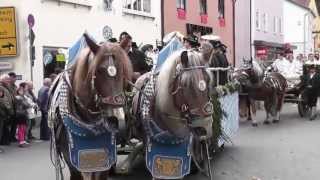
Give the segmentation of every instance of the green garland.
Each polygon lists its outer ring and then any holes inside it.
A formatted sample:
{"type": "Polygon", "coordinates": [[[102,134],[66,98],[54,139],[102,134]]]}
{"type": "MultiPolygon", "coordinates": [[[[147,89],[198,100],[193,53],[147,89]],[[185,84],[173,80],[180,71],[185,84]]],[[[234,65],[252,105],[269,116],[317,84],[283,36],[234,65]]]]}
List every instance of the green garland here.
{"type": "Polygon", "coordinates": [[[215,87],[212,94],[211,95],[211,102],[213,105],[213,109],[212,120],[213,118],[212,128],[213,132],[212,133],[212,142],[214,146],[213,148],[216,149],[218,149],[218,140],[220,136],[221,138],[222,132],[221,121],[224,116],[226,117],[227,115],[227,113],[222,110],[221,104],[219,100],[219,98],[224,96],[232,94],[237,91],[238,91],[239,87],[240,87],[239,84],[233,83],[231,82],[223,86],[219,86],[215,87]]]}

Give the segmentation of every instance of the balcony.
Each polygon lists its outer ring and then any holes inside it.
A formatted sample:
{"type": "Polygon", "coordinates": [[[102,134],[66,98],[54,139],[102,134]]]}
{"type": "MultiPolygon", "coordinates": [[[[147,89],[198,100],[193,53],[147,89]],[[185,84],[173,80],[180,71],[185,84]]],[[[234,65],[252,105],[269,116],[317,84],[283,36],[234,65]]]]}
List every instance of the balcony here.
{"type": "Polygon", "coordinates": [[[186,18],[186,10],[184,9],[178,8],[177,11],[177,17],[182,20],[185,20],[186,18]]]}
{"type": "Polygon", "coordinates": [[[200,14],[201,22],[201,23],[206,24],[208,23],[208,15],[206,14],[200,14]]]}
{"type": "Polygon", "coordinates": [[[75,8],[80,7],[86,7],[90,9],[92,7],[91,0],[42,0],[42,2],[49,1],[56,2],[59,4],[57,5],[66,4],[73,5],[75,8]]]}

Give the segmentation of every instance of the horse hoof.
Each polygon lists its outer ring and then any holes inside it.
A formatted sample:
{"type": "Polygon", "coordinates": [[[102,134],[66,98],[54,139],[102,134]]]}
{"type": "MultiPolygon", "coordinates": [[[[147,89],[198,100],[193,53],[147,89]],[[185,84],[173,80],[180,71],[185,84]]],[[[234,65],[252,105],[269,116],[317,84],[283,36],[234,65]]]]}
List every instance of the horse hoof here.
{"type": "Polygon", "coordinates": [[[264,121],[263,124],[268,125],[271,123],[268,121],[264,121]]]}
{"type": "Polygon", "coordinates": [[[258,123],[252,123],[253,128],[254,127],[258,127],[258,123]]]}
{"type": "Polygon", "coordinates": [[[247,121],[252,121],[252,120],[251,116],[250,118],[247,118],[247,121]]]}
{"type": "Polygon", "coordinates": [[[273,120],[272,122],[275,124],[279,123],[281,121],[277,120],[273,120]]]}

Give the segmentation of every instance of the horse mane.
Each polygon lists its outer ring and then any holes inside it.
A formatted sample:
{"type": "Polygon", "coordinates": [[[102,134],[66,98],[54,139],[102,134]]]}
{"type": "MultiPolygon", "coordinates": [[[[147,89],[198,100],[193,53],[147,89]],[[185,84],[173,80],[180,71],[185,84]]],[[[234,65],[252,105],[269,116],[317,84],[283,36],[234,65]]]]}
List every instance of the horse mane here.
{"type": "Polygon", "coordinates": [[[262,77],[264,72],[263,71],[262,67],[261,66],[256,60],[252,60],[252,67],[255,73],[257,73],[258,77],[262,77]]]}
{"type": "MultiPolygon", "coordinates": [[[[177,70],[177,69],[182,68],[180,55],[181,55],[182,51],[178,51],[171,55],[164,63],[159,74],[156,86],[157,92],[156,105],[159,111],[168,114],[175,115],[178,111],[174,105],[173,99],[171,93],[171,85],[173,84],[177,70]]],[[[199,82],[199,76],[195,75],[195,73],[200,73],[196,71],[190,71],[183,75],[181,81],[181,85],[188,88],[193,88],[193,86],[199,82]]],[[[202,60],[202,56],[198,53],[194,51],[188,51],[189,61],[188,63],[190,67],[195,66],[201,66],[202,60]]]]}

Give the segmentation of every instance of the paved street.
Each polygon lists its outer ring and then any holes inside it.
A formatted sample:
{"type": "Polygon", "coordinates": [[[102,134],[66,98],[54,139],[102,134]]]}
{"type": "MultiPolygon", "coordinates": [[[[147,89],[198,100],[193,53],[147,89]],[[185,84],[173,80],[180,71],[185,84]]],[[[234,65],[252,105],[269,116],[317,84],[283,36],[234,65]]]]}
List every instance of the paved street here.
{"type": "MultiPolygon", "coordinates": [[[[296,107],[292,105],[286,105],[280,124],[274,125],[261,125],[257,128],[251,127],[249,123],[241,123],[238,136],[234,138],[234,145],[227,145],[224,151],[220,153],[216,156],[214,161],[215,175],[214,180],[250,180],[256,177],[262,180],[306,180],[319,179],[320,145],[319,139],[320,135],[320,119],[312,122],[303,119],[299,119],[297,112],[296,107]]],[[[15,146],[5,147],[6,153],[0,155],[0,180],[28,180],[39,179],[54,180],[55,178],[53,169],[49,157],[49,144],[45,142],[33,143],[31,147],[22,149],[15,146]]],[[[114,180],[131,179],[150,179],[149,175],[142,168],[135,170],[136,176],[120,177],[115,177],[114,180]]],[[[196,179],[207,179],[200,175],[195,175],[186,178],[187,180],[196,179]]],[[[262,122],[265,113],[260,112],[257,118],[262,122]]]]}

